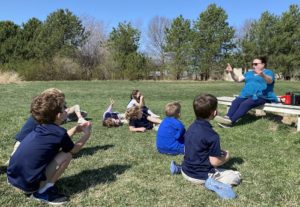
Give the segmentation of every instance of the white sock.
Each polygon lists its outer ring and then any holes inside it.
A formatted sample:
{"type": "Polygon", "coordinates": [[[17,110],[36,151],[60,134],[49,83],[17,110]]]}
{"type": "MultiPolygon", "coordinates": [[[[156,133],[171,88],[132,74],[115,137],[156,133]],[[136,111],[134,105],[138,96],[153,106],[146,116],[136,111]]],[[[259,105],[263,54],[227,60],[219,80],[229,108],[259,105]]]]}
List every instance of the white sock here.
{"type": "Polygon", "coordinates": [[[49,188],[55,185],[53,184],[55,183],[46,183],[43,187],[38,190],[38,193],[41,193],[39,194],[43,193],[49,188]]]}
{"type": "Polygon", "coordinates": [[[149,108],[147,112],[152,116],[155,116],[160,117],[154,113],[153,113],[149,108]]]}

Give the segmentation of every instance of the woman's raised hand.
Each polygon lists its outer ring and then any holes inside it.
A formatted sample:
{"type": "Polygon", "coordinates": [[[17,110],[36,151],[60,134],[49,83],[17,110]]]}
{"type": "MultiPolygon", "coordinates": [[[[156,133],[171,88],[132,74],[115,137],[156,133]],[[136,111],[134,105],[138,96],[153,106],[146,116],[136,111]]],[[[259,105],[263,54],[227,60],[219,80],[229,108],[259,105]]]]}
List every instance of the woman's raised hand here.
{"type": "Polygon", "coordinates": [[[228,63],[227,62],[227,66],[225,70],[227,72],[232,72],[233,70],[232,66],[228,63]]]}

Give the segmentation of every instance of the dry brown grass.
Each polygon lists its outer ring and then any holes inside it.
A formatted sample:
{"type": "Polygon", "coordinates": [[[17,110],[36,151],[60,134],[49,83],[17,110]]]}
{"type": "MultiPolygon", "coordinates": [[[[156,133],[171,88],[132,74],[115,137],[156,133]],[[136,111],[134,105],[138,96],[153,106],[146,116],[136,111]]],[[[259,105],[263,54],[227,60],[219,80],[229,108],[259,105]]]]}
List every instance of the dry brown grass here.
{"type": "Polygon", "coordinates": [[[0,84],[18,83],[19,83],[23,80],[22,79],[16,72],[1,72],[0,70],[0,84]]]}

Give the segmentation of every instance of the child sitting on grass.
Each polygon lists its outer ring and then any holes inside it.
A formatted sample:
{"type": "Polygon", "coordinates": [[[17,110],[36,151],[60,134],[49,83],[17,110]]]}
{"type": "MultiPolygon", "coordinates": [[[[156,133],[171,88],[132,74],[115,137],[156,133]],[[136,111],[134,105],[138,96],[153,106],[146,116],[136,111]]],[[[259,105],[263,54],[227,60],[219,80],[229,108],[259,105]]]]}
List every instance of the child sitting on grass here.
{"type": "Polygon", "coordinates": [[[123,123],[127,123],[127,120],[125,119],[125,115],[117,112],[113,112],[112,109],[113,109],[114,101],[113,99],[110,99],[110,104],[106,111],[103,114],[103,126],[110,127],[118,127],[122,125],[123,123]]]}
{"type": "MultiPolygon", "coordinates": [[[[12,156],[16,150],[19,146],[21,142],[30,132],[34,130],[34,128],[39,124],[30,114],[30,116],[25,123],[21,129],[16,135],[15,139],[16,139],[13,149],[13,150],[10,156],[12,156]]],[[[84,119],[87,115],[87,112],[81,111],[79,105],[75,105],[71,107],[68,107],[66,110],[67,114],[67,118],[64,122],[64,123],[68,121],[73,121],[71,120],[78,121],[77,124],[82,124],[86,122],[86,120],[84,119]]],[[[51,94],[56,94],[63,93],[58,89],[54,88],[50,88],[45,90],[40,94],[46,94],[44,93],[51,94]]],[[[7,166],[9,163],[9,159],[6,163],[7,166]]]]}
{"type": "Polygon", "coordinates": [[[134,106],[130,108],[129,108],[126,113],[126,118],[129,122],[129,129],[130,131],[139,132],[146,132],[144,131],[149,130],[153,129],[153,124],[160,124],[161,122],[161,120],[157,118],[151,117],[144,108],[140,108],[139,106],[134,106]]]}
{"type": "Polygon", "coordinates": [[[59,126],[64,122],[67,117],[65,102],[65,96],[59,89],[47,91],[34,98],[31,104],[31,114],[33,118],[38,124],[22,141],[10,160],[7,172],[8,183],[28,195],[31,194],[31,198],[51,204],[58,205],[66,202],[68,199],[65,195],[58,193],[55,183],[67,168],[72,158],[72,155],[78,152],[84,145],[89,138],[91,133],[91,122],[86,122],[76,126],[67,131],[67,130],[59,126]],[[82,137],[74,144],[70,137],[79,132],[83,132],[82,137]]]}
{"type": "Polygon", "coordinates": [[[155,118],[159,118],[159,116],[153,113],[145,104],[144,96],[142,94],[139,90],[133,90],[130,97],[131,99],[127,106],[127,110],[128,109],[134,106],[140,106],[138,107],[143,108],[143,111],[145,111],[151,116],[155,118]]]}
{"type": "Polygon", "coordinates": [[[185,132],[185,128],[181,121],[179,120],[181,111],[181,106],[179,102],[171,102],[166,105],[165,108],[166,117],[163,120],[159,127],[156,138],[156,144],[158,152],[162,153],[163,154],[169,154],[173,155],[184,154],[184,138],[183,136],[185,132]]]}
{"type": "MultiPolygon", "coordinates": [[[[236,171],[228,170],[217,168],[227,162],[230,157],[228,151],[221,150],[220,143],[220,136],[213,130],[212,125],[208,122],[211,120],[217,115],[217,100],[215,96],[208,94],[196,96],[193,102],[193,106],[196,117],[196,119],[188,129],[185,135],[185,147],[184,160],[181,167],[181,175],[187,180],[195,184],[204,184],[209,177],[220,182],[231,185],[237,185],[241,182],[240,173],[236,171]]],[[[180,173],[179,167],[172,160],[170,168],[172,173],[180,173]]]]}

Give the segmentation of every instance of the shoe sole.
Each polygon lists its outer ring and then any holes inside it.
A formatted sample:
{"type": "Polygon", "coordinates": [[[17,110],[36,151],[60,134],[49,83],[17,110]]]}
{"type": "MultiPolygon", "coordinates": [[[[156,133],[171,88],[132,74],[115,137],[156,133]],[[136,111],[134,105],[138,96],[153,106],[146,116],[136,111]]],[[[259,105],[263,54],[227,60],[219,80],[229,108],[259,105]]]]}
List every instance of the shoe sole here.
{"type": "Polygon", "coordinates": [[[175,175],[177,173],[174,171],[177,171],[173,168],[175,168],[174,165],[175,167],[175,162],[173,161],[171,161],[170,168],[171,175],[175,175]]]}
{"type": "Polygon", "coordinates": [[[232,124],[232,121],[229,119],[224,118],[219,116],[217,116],[217,118],[216,116],[214,120],[218,122],[219,123],[225,124],[228,125],[232,124]]]}
{"type": "Polygon", "coordinates": [[[67,203],[67,201],[59,202],[50,202],[50,201],[39,198],[37,198],[32,195],[31,194],[30,199],[31,199],[45,203],[52,205],[62,205],[66,203],[67,203]]]}
{"type": "Polygon", "coordinates": [[[233,127],[222,123],[216,123],[222,128],[231,128],[233,127]]]}
{"type": "Polygon", "coordinates": [[[208,181],[208,179],[205,183],[205,187],[211,191],[215,192],[217,195],[223,199],[232,199],[236,198],[236,195],[234,191],[233,191],[231,186],[220,182],[218,181],[208,181]]]}

